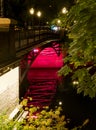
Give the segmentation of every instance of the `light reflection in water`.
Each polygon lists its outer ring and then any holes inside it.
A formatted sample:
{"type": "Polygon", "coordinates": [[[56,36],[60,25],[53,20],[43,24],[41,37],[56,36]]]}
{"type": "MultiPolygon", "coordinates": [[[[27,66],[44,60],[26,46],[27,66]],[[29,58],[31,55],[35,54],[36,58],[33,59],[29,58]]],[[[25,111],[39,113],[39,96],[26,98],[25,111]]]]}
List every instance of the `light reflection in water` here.
{"type": "Polygon", "coordinates": [[[54,52],[53,48],[45,48],[37,57],[31,67],[28,73],[27,77],[30,85],[29,86],[28,90],[25,95],[25,99],[27,97],[32,97],[32,101],[30,101],[28,102],[28,106],[32,105],[41,107],[50,105],[51,102],[54,97],[55,93],[56,93],[56,89],[57,83],[59,79],[58,75],[57,74],[58,69],[63,65],[62,56],[63,55],[57,56],[57,55],[55,51],[54,52]]]}

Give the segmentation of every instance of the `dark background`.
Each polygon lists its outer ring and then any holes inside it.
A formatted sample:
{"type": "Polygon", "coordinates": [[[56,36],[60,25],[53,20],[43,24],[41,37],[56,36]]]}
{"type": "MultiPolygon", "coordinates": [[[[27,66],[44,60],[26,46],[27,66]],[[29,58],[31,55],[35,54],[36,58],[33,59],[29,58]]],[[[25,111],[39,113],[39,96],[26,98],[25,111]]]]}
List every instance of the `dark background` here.
{"type": "MultiPolygon", "coordinates": [[[[31,18],[31,16],[29,12],[29,9],[33,7],[35,11],[36,14],[36,11],[40,10],[42,13],[42,18],[41,18],[43,22],[43,23],[47,21],[51,21],[55,18],[56,18],[58,14],[62,9],[64,7],[66,7],[68,9],[75,3],[74,0],[42,0],[40,1],[36,0],[38,1],[34,0],[3,0],[4,13],[4,17],[7,17],[15,19],[23,22],[26,21],[30,20],[31,18]]],[[[37,19],[34,13],[34,17],[35,21],[37,19]]]]}

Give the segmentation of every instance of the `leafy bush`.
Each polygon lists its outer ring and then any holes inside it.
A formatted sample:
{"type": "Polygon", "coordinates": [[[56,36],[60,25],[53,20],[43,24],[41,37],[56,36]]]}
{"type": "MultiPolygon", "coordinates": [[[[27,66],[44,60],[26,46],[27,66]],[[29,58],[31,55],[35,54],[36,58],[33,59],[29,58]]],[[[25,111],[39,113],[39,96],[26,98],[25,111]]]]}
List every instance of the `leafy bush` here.
{"type": "MultiPolygon", "coordinates": [[[[31,99],[32,101],[32,98],[28,97],[30,98],[26,99],[25,99],[20,103],[23,105],[23,109],[25,109],[25,111],[28,111],[28,114],[25,118],[21,118],[21,120],[13,119],[10,120],[6,114],[4,114],[0,115],[0,130],[68,130],[68,128],[66,128],[66,125],[69,121],[70,123],[70,120],[66,120],[64,115],[61,115],[62,108],[60,107],[56,107],[55,110],[51,109],[50,110],[48,106],[44,107],[41,111],[37,111],[41,109],[38,107],[34,107],[32,104],[29,109],[27,105],[27,103],[28,99],[31,99]]],[[[71,130],[77,130],[78,128],[80,129],[84,126],[89,122],[89,119],[86,119],[81,126],[76,127],[71,130]]],[[[20,110],[21,112],[21,109],[20,110]]]]}
{"type": "MultiPolygon", "coordinates": [[[[21,106],[22,105],[24,110],[27,111],[28,111],[28,115],[23,119],[23,117],[21,120],[17,120],[16,118],[16,120],[12,119],[10,120],[6,114],[4,114],[0,115],[0,130],[56,130],[54,129],[59,130],[69,130],[64,126],[66,125],[65,116],[60,114],[62,110],[62,109],[63,108],[59,107],[54,110],[49,110],[49,107],[44,107],[40,112],[40,108],[38,107],[34,107],[32,104],[29,108],[27,105],[27,101],[30,99],[28,98],[29,99],[25,99],[21,102],[21,106]]],[[[31,98],[30,98],[31,100],[33,99],[31,98]]]]}

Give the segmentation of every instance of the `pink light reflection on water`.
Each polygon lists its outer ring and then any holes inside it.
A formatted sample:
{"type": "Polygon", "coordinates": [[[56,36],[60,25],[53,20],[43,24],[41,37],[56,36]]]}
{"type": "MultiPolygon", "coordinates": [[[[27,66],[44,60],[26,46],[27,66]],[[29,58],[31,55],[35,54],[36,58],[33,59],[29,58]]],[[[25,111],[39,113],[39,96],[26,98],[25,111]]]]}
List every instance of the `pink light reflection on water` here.
{"type": "Polygon", "coordinates": [[[57,74],[58,69],[62,67],[63,63],[62,57],[62,53],[60,56],[57,56],[57,55],[53,48],[45,48],[44,50],[40,52],[40,53],[35,60],[31,66],[30,71],[29,69],[27,77],[30,85],[28,91],[25,95],[25,97],[30,96],[32,96],[32,100],[33,99],[30,103],[29,101],[29,107],[32,103],[34,106],[38,106],[41,107],[50,105],[51,102],[54,97],[54,96],[56,92],[56,85],[59,78],[57,74]]]}
{"type": "Polygon", "coordinates": [[[62,54],[59,56],[57,56],[57,55],[53,48],[49,47],[51,48],[46,48],[42,51],[40,53],[37,57],[33,63],[31,67],[34,68],[61,68],[61,67],[63,64],[62,58],[62,54]]]}

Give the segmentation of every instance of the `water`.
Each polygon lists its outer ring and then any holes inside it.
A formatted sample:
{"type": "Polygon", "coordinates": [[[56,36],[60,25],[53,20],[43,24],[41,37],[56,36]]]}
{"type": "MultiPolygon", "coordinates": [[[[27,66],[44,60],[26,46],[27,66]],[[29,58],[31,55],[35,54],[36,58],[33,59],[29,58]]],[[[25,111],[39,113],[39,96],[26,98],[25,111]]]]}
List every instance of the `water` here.
{"type": "Polygon", "coordinates": [[[58,79],[57,76],[57,69],[30,69],[29,74],[28,72],[28,77],[29,85],[28,90],[25,95],[25,97],[30,96],[32,96],[33,100],[28,104],[34,104],[32,105],[37,106],[41,107],[50,105],[51,101],[53,100],[54,96],[56,93],[56,84],[58,79]]]}
{"type": "Polygon", "coordinates": [[[81,129],[84,130],[96,130],[96,99],[91,100],[89,97],[83,97],[83,94],[79,94],[79,95],[76,94],[76,90],[72,89],[71,86],[72,85],[70,79],[68,81],[68,79],[64,81],[63,80],[63,85],[60,84],[60,80],[58,77],[57,73],[58,69],[31,69],[28,74],[29,86],[29,88],[25,96],[32,96],[33,100],[30,102],[29,103],[29,107],[32,103],[34,106],[38,106],[42,108],[44,106],[51,106],[51,108],[54,108],[54,106],[59,106],[59,102],[62,102],[62,106],[63,110],[62,115],[63,113],[66,117],[66,119],[70,119],[70,123],[66,126],[70,129],[71,129],[75,126],[77,126],[82,125],[83,121],[87,119],[89,119],[89,122],[87,126],[81,129]],[[67,84],[67,88],[66,86],[67,84]]]}
{"type": "Polygon", "coordinates": [[[62,66],[62,55],[61,55],[58,57],[55,52],[56,51],[51,52],[52,50],[52,48],[47,48],[39,54],[35,61],[32,65],[29,71],[27,76],[29,84],[28,91],[26,92],[25,97],[30,96],[32,96],[33,100],[27,104],[30,106],[32,104],[36,106],[38,106],[42,107],[48,105],[54,108],[54,106],[58,106],[61,101],[63,110],[62,115],[63,113],[66,117],[66,119],[70,119],[70,123],[66,126],[70,128],[71,130],[74,126],[78,126],[82,124],[85,119],[89,119],[89,122],[87,126],[81,129],[84,130],[96,130],[96,100],[95,98],[91,100],[89,97],[83,97],[83,94],[76,95],[76,89],[75,91],[72,87],[72,83],[69,77],[66,79],[60,80],[62,79],[58,77],[57,72],[62,66]]]}

